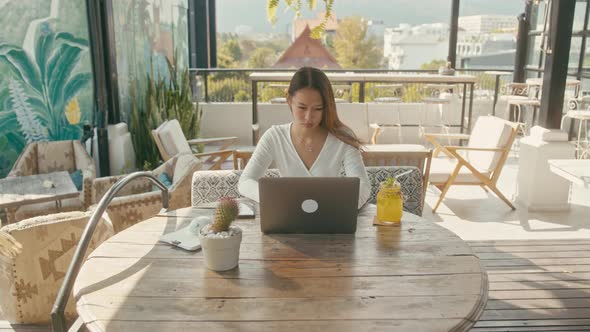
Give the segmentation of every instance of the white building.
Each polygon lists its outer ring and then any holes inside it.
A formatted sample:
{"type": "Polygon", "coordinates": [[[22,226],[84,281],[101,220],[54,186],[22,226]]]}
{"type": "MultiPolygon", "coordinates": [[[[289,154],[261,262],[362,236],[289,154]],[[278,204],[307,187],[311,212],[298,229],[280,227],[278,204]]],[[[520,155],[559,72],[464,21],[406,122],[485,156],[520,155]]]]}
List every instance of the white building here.
{"type": "Polygon", "coordinates": [[[486,34],[462,34],[457,43],[457,55],[461,57],[466,57],[484,55],[513,50],[516,48],[516,39],[514,34],[510,33],[490,33],[486,34]]]}
{"type": "Polygon", "coordinates": [[[516,16],[504,15],[477,15],[473,16],[460,16],[458,19],[458,27],[468,33],[478,34],[482,34],[500,31],[516,31],[518,23],[516,16]]]}
{"type": "Polygon", "coordinates": [[[422,64],[430,62],[433,60],[446,60],[448,51],[449,26],[442,23],[434,23],[415,26],[413,27],[407,24],[401,24],[396,28],[386,28],[384,32],[384,56],[387,60],[389,69],[419,69],[422,64]]]}

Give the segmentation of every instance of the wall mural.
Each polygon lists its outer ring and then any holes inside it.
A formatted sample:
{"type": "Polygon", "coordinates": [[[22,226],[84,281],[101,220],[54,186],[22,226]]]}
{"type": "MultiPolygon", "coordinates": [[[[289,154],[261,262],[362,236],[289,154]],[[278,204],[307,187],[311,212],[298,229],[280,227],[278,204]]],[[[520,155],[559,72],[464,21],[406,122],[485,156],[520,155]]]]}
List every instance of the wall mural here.
{"type": "Polygon", "coordinates": [[[36,0],[0,1],[0,25],[7,28],[0,32],[0,177],[6,176],[18,156],[26,144],[33,141],[46,141],[80,139],[83,124],[92,122],[92,78],[89,54],[85,2],[77,0],[62,0],[40,1],[36,0]],[[17,26],[24,28],[11,28],[17,26]]]}
{"type": "Polygon", "coordinates": [[[185,69],[188,65],[188,45],[187,0],[113,0],[114,24],[117,54],[117,65],[121,114],[121,120],[128,122],[132,107],[132,97],[141,105],[147,89],[147,82],[146,78],[148,74],[157,80],[160,76],[169,77],[167,59],[185,69]]]}

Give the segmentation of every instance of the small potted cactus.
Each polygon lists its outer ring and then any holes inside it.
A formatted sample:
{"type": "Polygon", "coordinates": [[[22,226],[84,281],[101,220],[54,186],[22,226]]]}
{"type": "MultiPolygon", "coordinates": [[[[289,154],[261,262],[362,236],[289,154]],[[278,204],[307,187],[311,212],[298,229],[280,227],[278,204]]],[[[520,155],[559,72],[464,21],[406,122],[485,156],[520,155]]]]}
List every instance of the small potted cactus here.
{"type": "Polygon", "coordinates": [[[238,265],[239,257],[239,251],[242,238],[242,231],[239,227],[230,225],[238,217],[239,207],[237,201],[233,198],[226,197],[219,200],[213,222],[203,227],[199,234],[200,239],[206,266],[210,269],[216,271],[223,271],[231,269],[238,265]]]}

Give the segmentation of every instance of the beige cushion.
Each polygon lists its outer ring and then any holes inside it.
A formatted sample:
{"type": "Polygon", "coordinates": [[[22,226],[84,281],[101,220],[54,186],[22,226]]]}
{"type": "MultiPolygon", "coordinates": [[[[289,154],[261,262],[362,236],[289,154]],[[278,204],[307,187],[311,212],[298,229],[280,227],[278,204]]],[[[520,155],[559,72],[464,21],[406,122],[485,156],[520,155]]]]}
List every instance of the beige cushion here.
{"type": "MultiPolygon", "coordinates": [[[[172,182],[175,183],[179,181],[183,175],[191,171],[191,168],[193,168],[195,163],[202,164],[200,160],[191,154],[184,154],[178,156],[175,165],[174,170],[172,176],[172,182]]],[[[192,179],[192,174],[187,175],[192,179]]]]}
{"type": "MultiPolygon", "coordinates": [[[[0,255],[0,307],[3,318],[13,323],[31,324],[47,323],[50,319],[50,313],[60,287],[84,228],[92,212],[69,212],[32,218],[3,227],[2,230],[8,233],[22,245],[22,252],[13,258],[0,255]]],[[[114,234],[110,220],[105,216],[98,225],[95,231],[87,253],[91,252],[94,248],[114,234]]],[[[66,310],[66,318],[71,319],[76,317],[75,300],[70,297],[66,310]]]]}
{"type": "Polygon", "coordinates": [[[73,150],[72,141],[55,141],[51,142],[37,142],[37,153],[38,173],[41,174],[49,173],[59,171],[65,171],[72,172],[76,170],[74,150],[73,150]]]}
{"type": "Polygon", "coordinates": [[[170,156],[173,156],[180,153],[192,153],[191,149],[182,131],[181,127],[179,122],[175,119],[169,121],[158,130],[159,137],[163,147],[170,156]]]}
{"type": "MultiPolygon", "coordinates": [[[[454,159],[444,158],[433,158],[431,165],[429,178],[430,182],[434,184],[445,183],[449,178],[451,174],[454,170],[456,166],[457,161],[454,159]]],[[[454,183],[480,183],[481,181],[476,178],[470,170],[463,166],[460,171],[455,180],[454,183]]],[[[485,171],[481,173],[489,177],[490,173],[491,172],[485,171]]]]}
{"type": "MultiPolygon", "coordinates": [[[[510,138],[513,129],[508,122],[499,118],[491,116],[480,116],[476,122],[471,134],[467,147],[482,148],[504,148],[510,138]]],[[[472,151],[466,152],[466,159],[477,169],[488,171],[493,171],[502,156],[502,152],[472,151]]]]}
{"type": "Polygon", "coordinates": [[[337,110],[339,119],[346,125],[351,128],[360,141],[367,144],[370,140],[373,131],[369,129],[367,110],[367,104],[362,104],[356,103],[354,104],[345,103],[337,105],[337,110]]]}

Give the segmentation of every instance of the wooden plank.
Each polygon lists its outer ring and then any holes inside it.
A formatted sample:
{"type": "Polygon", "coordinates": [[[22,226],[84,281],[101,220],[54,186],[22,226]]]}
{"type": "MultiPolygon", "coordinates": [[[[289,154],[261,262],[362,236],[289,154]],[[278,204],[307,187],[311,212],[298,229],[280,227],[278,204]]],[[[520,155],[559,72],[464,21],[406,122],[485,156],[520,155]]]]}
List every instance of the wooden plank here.
{"type": "Polygon", "coordinates": [[[150,278],[151,272],[148,267],[142,270],[121,280],[115,280],[108,283],[93,280],[103,280],[102,275],[95,278],[85,276],[82,282],[87,286],[81,289],[75,288],[76,297],[91,295],[97,292],[108,299],[121,293],[130,295],[137,294],[150,297],[201,298],[205,297],[212,298],[294,298],[353,296],[397,296],[401,297],[410,296],[444,296],[456,294],[481,296],[482,282],[480,274],[410,276],[364,277],[306,278],[278,278],[270,274],[264,279],[242,279],[206,278],[197,283],[198,277],[192,278],[150,278]]]}
{"type": "Polygon", "coordinates": [[[495,274],[489,274],[488,277],[491,287],[493,283],[498,282],[505,282],[534,281],[552,282],[553,281],[586,281],[590,280],[590,272],[543,272],[533,273],[525,273],[495,274]]]}
{"type": "MultiPolygon", "coordinates": [[[[522,274],[529,273],[527,274],[538,273],[563,273],[590,272],[590,265],[557,265],[547,265],[539,266],[535,265],[521,266],[513,266],[491,267],[487,267],[486,271],[488,275],[499,274],[503,275],[514,274],[522,274]]],[[[482,264],[485,262],[481,260],[482,264]]]]}
{"type": "Polygon", "coordinates": [[[489,300],[498,299],[496,300],[513,299],[550,299],[554,298],[558,299],[567,298],[586,298],[590,297],[590,290],[586,289],[567,289],[545,290],[498,290],[490,289],[488,296],[489,300]]]}
{"type": "MultiPolygon", "coordinates": [[[[347,332],[370,331],[378,332],[405,331],[435,332],[452,330],[454,326],[459,325],[462,321],[453,319],[424,319],[419,321],[415,320],[368,320],[360,321],[343,319],[345,320],[320,320],[306,321],[302,320],[259,322],[248,321],[240,322],[223,321],[215,322],[199,322],[199,331],[216,332],[230,331],[253,332],[299,331],[328,332],[347,332]]],[[[108,332],[127,332],[133,330],[145,332],[176,331],[192,331],[195,325],[191,322],[135,322],[115,320],[116,321],[95,321],[96,325],[108,327],[108,332]]]]}
{"type": "Polygon", "coordinates": [[[590,298],[572,298],[558,299],[552,298],[550,299],[510,299],[500,300],[490,299],[487,301],[486,310],[523,309],[548,309],[571,308],[590,308],[590,298]]]}
{"type": "Polygon", "coordinates": [[[517,246],[507,246],[475,247],[470,244],[475,253],[503,253],[501,252],[510,253],[533,252],[548,252],[571,251],[579,251],[583,252],[590,251],[590,244],[575,244],[562,243],[559,245],[539,245],[517,246]]]}
{"type": "Polygon", "coordinates": [[[506,240],[484,241],[469,241],[468,244],[477,251],[477,247],[499,247],[516,246],[520,247],[525,246],[541,246],[566,245],[579,244],[586,245],[590,245],[590,239],[578,238],[580,239],[566,239],[568,240],[560,239],[534,240],[506,240]]]}
{"type": "Polygon", "coordinates": [[[481,321],[490,320],[511,320],[520,319],[531,320],[535,319],[538,320],[556,317],[563,319],[586,319],[590,318],[590,309],[586,308],[570,308],[566,309],[562,308],[556,309],[524,309],[502,310],[485,310],[479,320],[481,321]]]}
{"type": "Polygon", "coordinates": [[[479,328],[488,327],[536,327],[539,332],[539,328],[565,326],[590,326],[590,319],[566,319],[554,318],[552,319],[526,320],[522,319],[510,320],[485,321],[481,320],[476,323],[475,327],[479,328]]]}
{"type": "Polygon", "coordinates": [[[590,251],[546,251],[542,252],[511,252],[489,253],[475,253],[481,260],[489,261],[498,260],[503,260],[521,258],[525,259],[540,258],[590,258],[590,251]]]}
{"type": "MultiPolygon", "coordinates": [[[[240,258],[250,260],[277,260],[281,259],[292,260],[307,260],[311,257],[318,259],[341,259],[358,261],[367,260],[372,261],[387,258],[407,259],[434,256],[458,256],[465,255],[472,256],[471,250],[460,242],[423,242],[415,243],[409,242],[402,245],[398,243],[387,242],[377,248],[374,242],[368,239],[351,242],[345,244],[337,242],[323,244],[319,241],[304,243],[277,243],[265,246],[268,250],[260,250],[260,245],[243,243],[240,249],[240,258]]],[[[91,255],[95,257],[99,256],[108,257],[130,257],[163,258],[171,259],[179,256],[188,257],[202,257],[202,252],[181,253],[167,244],[161,244],[150,246],[112,242],[107,246],[98,247],[91,255]]]]}
{"type": "MultiPolygon", "coordinates": [[[[172,321],[249,321],[316,320],[407,320],[409,316],[416,320],[425,319],[435,319],[443,317],[451,319],[463,319],[466,312],[470,312],[473,302],[469,296],[420,297],[330,297],[325,298],[313,297],[304,299],[294,298],[237,298],[233,299],[203,298],[177,298],[143,297],[139,298],[115,296],[108,298],[97,296],[90,296],[93,319],[103,320],[172,321]]],[[[86,298],[78,302],[78,311],[84,310],[86,298]]]]}
{"type": "Polygon", "coordinates": [[[482,264],[487,268],[503,267],[524,266],[532,266],[555,265],[559,265],[563,266],[572,265],[586,265],[590,266],[590,258],[537,258],[525,259],[517,258],[515,259],[484,260],[482,260],[482,264]]]}
{"type": "Polygon", "coordinates": [[[492,327],[472,328],[469,332],[516,332],[523,331],[521,332],[531,331],[538,332],[542,330],[543,331],[563,332],[568,331],[583,331],[585,332],[590,331],[590,325],[585,326],[559,326],[549,327],[545,326],[541,327],[536,326],[534,327],[492,327]]]}
{"type": "Polygon", "coordinates": [[[47,324],[13,324],[5,320],[0,320],[0,332],[51,332],[51,327],[47,324]]]}
{"type": "Polygon", "coordinates": [[[546,319],[526,320],[522,319],[512,320],[492,320],[488,321],[480,320],[475,324],[475,328],[501,328],[505,327],[516,328],[536,328],[536,331],[545,330],[546,328],[559,327],[569,327],[590,326],[590,319],[566,319],[555,318],[551,319],[546,319]]]}
{"type": "Polygon", "coordinates": [[[478,273],[482,271],[477,264],[477,258],[473,256],[451,256],[449,257],[419,258],[408,260],[387,259],[378,261],[367,261],[353,264],[349,262],[329,261],[312,261],[308,262],[280,260],[275,261],[247,260],[240,261],[239,268],[221,272],[215,272],[208,269],[199,259],[191,257],[183,259],[164,260],[145,258],[119,258],[115,260],[110,257],[91,257],[84,267],[90,277],[89,282],[93,282],[108,270],[115,274],[124,273],[131,273],[149,267],[149,277],[156,278],[165,278],[190,279],[194,278],[255,279],[267,278],[269,274],[277,278],[305,278],[334,277],[412,275],[410,276],[478,273]]]}
{"type": "Polygon", "coordinates": [[[546,282],[530,281],[508,282],[496,282],[492,284],[494,291],[507,290],[547,290],[570,289],[590,289],[590,281],[570,281],[560,280],[558,281],[546,282]]]}

